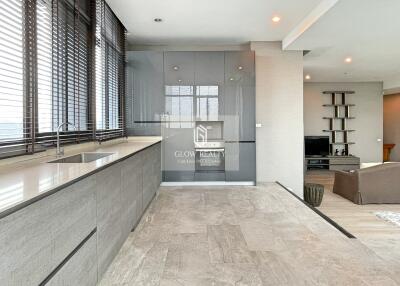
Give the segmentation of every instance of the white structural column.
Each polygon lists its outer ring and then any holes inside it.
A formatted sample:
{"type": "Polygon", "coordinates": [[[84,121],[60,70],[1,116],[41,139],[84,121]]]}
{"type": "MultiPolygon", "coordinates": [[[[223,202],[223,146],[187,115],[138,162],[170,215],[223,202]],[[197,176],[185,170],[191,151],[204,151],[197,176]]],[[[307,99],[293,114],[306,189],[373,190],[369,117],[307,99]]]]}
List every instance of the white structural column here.
{"type": "Polygon", "coordinates": [[[302,197],[303,190],[304,170],[303,164],[304,142],[303,101],[303,58],[302,51],[282,51],[282,42],[251,42],[251,49],[255,51],[256,63],[256,123],[261,125],[256,128],[257,176],[257,182],[269,182],[278,181],[291,189],[297,194],[302,197]]]}

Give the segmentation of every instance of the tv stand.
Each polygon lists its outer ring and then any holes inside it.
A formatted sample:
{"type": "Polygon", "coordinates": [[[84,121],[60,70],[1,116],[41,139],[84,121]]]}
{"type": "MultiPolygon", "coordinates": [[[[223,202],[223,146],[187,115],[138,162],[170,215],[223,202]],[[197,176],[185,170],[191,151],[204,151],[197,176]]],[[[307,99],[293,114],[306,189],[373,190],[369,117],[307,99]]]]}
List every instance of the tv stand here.
{"type": "Polygon", "coordinates": [[[360,158],[353,156],[305,156],[305,170],[316,170],[347,171],[354,170],[360,168],[360,158]]]}

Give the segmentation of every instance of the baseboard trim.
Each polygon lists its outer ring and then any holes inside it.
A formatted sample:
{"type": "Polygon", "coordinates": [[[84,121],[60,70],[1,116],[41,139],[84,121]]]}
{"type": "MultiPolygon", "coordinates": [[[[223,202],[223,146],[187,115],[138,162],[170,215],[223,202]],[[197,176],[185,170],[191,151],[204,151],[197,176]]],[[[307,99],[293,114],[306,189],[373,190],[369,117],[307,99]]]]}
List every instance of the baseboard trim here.
{"type": "Polygon", "coordinates": [[[279,185],[284,189],[295,197],[309,208],[319,215],[322,218],[342,233],[347,237],[351,239],[356,239],[356,237],[349,232],[334,221],[319,210],[316,208],[310,205],[297,195],[285,186],[278,181],[275,182],[279,185]]]}
{"type": "Polygon", "coordinates": [[[191,182],[163,182],[162,181],[161,186],[167,186],[165,187],[173,186],[171,187],[178,186],[255,186],[255,182],[248,181],[238,182],[217,181],[193,181],[191,182]]]}

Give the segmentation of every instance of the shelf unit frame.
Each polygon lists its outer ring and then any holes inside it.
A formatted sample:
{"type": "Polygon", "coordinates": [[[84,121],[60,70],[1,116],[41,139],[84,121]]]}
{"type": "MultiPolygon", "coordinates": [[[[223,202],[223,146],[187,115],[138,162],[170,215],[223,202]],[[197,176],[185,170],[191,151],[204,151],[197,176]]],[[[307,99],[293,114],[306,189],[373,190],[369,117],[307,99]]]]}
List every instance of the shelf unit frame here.
{"type": "Polygon", "coordinates": [[[333,108],[333,117],[323,117],[323,119],[329,120],[329,129],[322,130],[331,134],[330,151],[330,155],[334,155],[335,146],[340,145],[344,146],[344,155],[348,157],[350,153],[349,146],[355,144],[355,142],[349,142],[349,133],[357,131],[355,130],[347,128],[347,121],[356,118],[351,116],[351,108],[356,105],[347,103],[347,96],[356,93],[353,91],[324,91],[323,94],[331,96],[331,104],[323,104],[324,107],[329,107],[333,108]],[[337,141],[338,133],[343,133],[343,141],[337,141]],[[340,122],[340,130],[334,125],[338,119],[340,122]],[[344,115],[340,113],[344,108],[344,115]]]}

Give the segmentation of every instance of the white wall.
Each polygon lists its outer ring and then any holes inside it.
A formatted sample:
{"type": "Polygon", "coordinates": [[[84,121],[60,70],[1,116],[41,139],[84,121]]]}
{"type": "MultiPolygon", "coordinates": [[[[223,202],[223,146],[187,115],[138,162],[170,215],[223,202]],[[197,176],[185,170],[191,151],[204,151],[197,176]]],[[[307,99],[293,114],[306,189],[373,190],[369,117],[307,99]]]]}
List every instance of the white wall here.
{"type": "Polygon", "coordinates": [[[348,103],[354,103],[356,106],[352,108],[352,116],[357,117],[353,120],[348,120],[348,128],[357,130],[349,136],[349,141],[353,141],[357,144],[350,146],[350,153],[361,158],[361,162],[382,162],[382,146],[383,142],[378,142],[378,139],[383,139],[383,85],[379,82],[370,82],[366,83],[304,83],[304,125],[305,135],[329,135],[321,131],[328,128],[329,121],[321,118],[325,116],[333,116],[333,108],[327,107],[321,105],[331,103],[331,97],[328,95],[323,95],[321,92],[331,90],[353,90],[356,94],[348,96],[348,103]]]}
{"type": "Polygon", "coordinates": [[[261,128],[256,128],[257,168],[257,182],[269,182],[278,181],[290,188],[297,194],[302,197],[304,176],[303,159],[304,148],[303,104],[303,58],[302,51],[282,51],[281,42],[251,42],[251,49],[255,51],[256,73],[256,122],[262,124],[261,128]]]}

